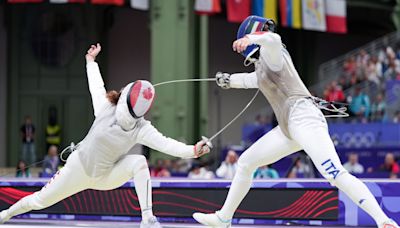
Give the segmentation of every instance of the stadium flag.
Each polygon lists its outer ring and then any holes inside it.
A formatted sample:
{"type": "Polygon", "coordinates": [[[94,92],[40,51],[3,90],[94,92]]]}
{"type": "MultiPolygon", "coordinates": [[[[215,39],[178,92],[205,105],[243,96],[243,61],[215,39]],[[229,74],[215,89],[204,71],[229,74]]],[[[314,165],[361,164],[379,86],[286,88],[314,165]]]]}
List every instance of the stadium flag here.
{"type": "Polygon", "coordinates": [[[240,23],[250,15],[251,9],[250,11],[251,5],[251,1],[249,0],[227,0],[226,5],[227,3],[227,12],[228,20],[229,22],[233,22],[240,23]]]}
{"type": "Polygon", "coordinates": [[[8,3],[39,3],[43,2],[43,0],[7,0],[8,3]]]}
{"type": "Polygon", "coordinates": [[[305,29],[319,31],[326,31],[326,24],[325,7],[324,0],[302,0],[303,28],[305,29]]]}
{"type": "Polygon", "coordinates": [[[85,3],[86,0],[49,0],[50,3],[57,4],[72,3],[85,3]]]}
{"type": "Polygon", "coordinates": [[[140,10],[145,10],[143,11],[149,10],[149,0],[130,0],[130,4],[132,8],[140,10]]]}
{"type": "Polygon", "coordinates": [[[299,30],[302,26],[302,22],[301,9],[302,7],[301,0],[280,0],[280,4],[281,24],[282,26],[295,28],[299,30]]]}
{"type": "Polygon", "coordinates": [[[264,15],[266,18],[273,19],[275,23],[278,23],[277,9],[278,7],[277,0],[265,0],[264,3],[265,7],[264,8],[264,15]]]}
{"type": "Polygon", "coordinates": [[[277,0],[253,0],[252,3],[252,14],[255,15],[267,18],[272,19],[277,23],[277,0]]]}
{"type": "Polygon", "coordinates": [[[264,0],[252,0],[252,6],[251,11],[252,9],[251,13],[252,15],[256,15],[259,16],[264,17],[264,0]]]}
{"type": "Polygon", "coordinates": [[[326,20],[327,30],[328,32],[339,33],[347,33],[347,24],[346,17],[347,19],[346,8],[346,1],[344,0],[327,0],[325,1],[326,11],[326,20]]]}
{"type": "Polygon", "coordinates": [[[198,14],[205,15],[209,15],[222,12],[221,11],[221,4],[220,0],[196,0],[194,8],[195,8],[195,12],[198,14]]]}
{"type": "Polygon", "coordinates": [[[116,5],[120,6],[124,4],[125,0],[91,0],[91,3],[94,4],[103,4],[116,5]]]}

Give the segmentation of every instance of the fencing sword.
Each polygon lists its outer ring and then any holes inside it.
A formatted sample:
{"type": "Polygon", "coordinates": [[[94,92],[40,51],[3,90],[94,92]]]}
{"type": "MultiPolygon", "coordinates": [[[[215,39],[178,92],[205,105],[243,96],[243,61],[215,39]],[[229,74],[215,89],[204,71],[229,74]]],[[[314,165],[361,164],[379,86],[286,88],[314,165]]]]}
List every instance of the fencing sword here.
{"type": "Polygon", "coordinates": [[[222,128],[217,132],[209,138],[202,136],[202,139],[206,144],[208,146],[211,148],[213,148],[212,140],[213,140],[222,133],[234,122],[244,113],[253,102],[256,98],[260,90],[258,88],[257,90],[253,96],[243,109],[230,121],[222,128]]]}
{"type": "MultiPolygon", "coordinates": [[[[213,146],[212,141],[221,134],[234,122],[244,113],[253,102],[256,98],[259,92],[259,88],[251,99],[237,115],[222,128],[209,138],[205,136],[202,136],[202,139],[209,148],[213,148],[213,146]]],[[[193,79],[188,79],[174,80],[166,81],[155,84],[154,83],[154,87],[162,85],[177,83],[188,82],[201,82],[216,81],[216,78],[203,78],[195,79],[197,78],[193,79]]]]}
{"type": "Polygon", "coordinates": [[[196,78],[192,79],[184,79],[174,80],[166,81],[154,84],[153,86],[155,87],[163,85],[176,83],[189,82],[203,82],[212,81],[216,81],[216,78],[196,78]]]}

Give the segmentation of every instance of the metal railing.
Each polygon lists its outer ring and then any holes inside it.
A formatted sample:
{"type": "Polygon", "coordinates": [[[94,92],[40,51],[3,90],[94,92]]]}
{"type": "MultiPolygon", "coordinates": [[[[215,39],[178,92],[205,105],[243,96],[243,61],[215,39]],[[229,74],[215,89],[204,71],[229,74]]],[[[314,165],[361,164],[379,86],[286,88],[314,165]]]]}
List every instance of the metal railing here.
{"type": "Polygon", "coordinates": [[[347,59],[360,53],[361,50],[365,50],[368,53],[377,53],[381,50],[389,46],[394,47],[396,43],[400,41],[400,32],[396,31],[373,41],[360,47],[349,52],[341,56],[326,62],[320,65],[318,73],[319,80],[316,85],[312,86],[313,90],[318,92],[322,92],[325,86],[330,82],[337,79],[342,76],[343,70],[343,65],[347,59]]]}

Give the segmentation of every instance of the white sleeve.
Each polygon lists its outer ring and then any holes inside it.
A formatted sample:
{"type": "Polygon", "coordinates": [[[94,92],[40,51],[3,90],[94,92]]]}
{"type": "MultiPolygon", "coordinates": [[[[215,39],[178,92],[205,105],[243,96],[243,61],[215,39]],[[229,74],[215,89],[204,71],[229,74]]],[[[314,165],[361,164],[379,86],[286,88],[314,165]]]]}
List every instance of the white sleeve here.
{"type": "Polygon", "coordinates": [[[95,62],[88,62],[86,66],[87,72],[88,82],[89,86],[89,90],[91,94],[93,107],[94,111],[94,115],[97,116],[100,112],[102,108],[106,103],[107,105],[108,101],[106,97],[106,91],[105,89],[103,80],[100,72],[98,64],[95,62]]]}
{"type": "Polygon", "coordinates": [[[259,33],[251,34],[247,35],[247,36],[250,40],[252,44],[256,44],[261,46],[260,51],[260,55],[262,55],[265,59],[268,65],[273,71],[277,71],[281,70],[283,66],[283,62],[282,43],[280,35],[275,33],[269,32],[262,32],[264,33],[259,33]]]}
{"type": "Polygon", "coordinates": [[[256,72],[251,72],[253,73],[236,73],[231,75],[229,84],[231,88],[241,88],[245,89],[258,88],[258,82],[256,72]]]}
{"type": "Polygon", "coordinates": [[[224,161],[216,171],[216,175],[220,178],[224,178],[226,174],[227,170],[227,166],[226,165],[224,161]]]}
{"type": "Polygon", "coordinates": [[[195,158],[194,149],[194,145],[187,145],[171,138],[165,136],[160,133],[149,121],[145,121],[145,122],[142,126],[138,135],[138,142],[143,145],[147,146],[153,149],[172,156],[184,158],[195,158]]]}

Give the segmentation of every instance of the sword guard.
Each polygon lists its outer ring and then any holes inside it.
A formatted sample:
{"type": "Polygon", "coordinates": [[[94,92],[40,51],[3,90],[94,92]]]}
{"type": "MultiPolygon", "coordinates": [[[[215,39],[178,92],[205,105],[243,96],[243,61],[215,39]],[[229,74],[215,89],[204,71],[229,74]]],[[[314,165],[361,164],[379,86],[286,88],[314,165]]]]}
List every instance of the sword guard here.
{"type": "Polygon", "coordinates": [[[213,145],[212,142],[209,140],[210,139],[204,136],[202,136],[202,141],[206,142],[205,143],[210,149],[213,148],[213,145]]]}

